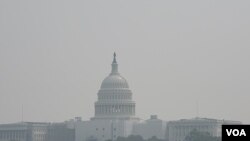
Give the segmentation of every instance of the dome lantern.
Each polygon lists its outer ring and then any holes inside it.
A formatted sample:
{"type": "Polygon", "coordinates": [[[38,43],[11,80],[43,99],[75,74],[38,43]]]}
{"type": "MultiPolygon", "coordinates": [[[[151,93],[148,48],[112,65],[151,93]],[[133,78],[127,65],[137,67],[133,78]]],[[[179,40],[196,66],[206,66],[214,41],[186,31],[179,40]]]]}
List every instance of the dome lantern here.
{"type": "Polygon", "coordinates": [[[118,65],[116,59],[116,54],[114,51],[113,57],[113,61],[111,65],[112,65],[112,70],[110,75],[119,74],[118,71],[118,65]]]}

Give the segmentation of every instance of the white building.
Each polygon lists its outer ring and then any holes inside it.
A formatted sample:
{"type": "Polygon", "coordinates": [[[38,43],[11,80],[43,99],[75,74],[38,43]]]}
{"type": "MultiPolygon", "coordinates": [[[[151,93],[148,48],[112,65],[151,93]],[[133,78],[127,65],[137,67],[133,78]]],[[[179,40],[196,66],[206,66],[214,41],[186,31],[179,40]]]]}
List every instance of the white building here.
{"type": "Polygon", "coordinates": [[[46,141],[47,137],[47,126],[50,124],[46,123],[30,122],[21,122],[21,123],[3,124],[0,125],[0,141],[46,141]]]}
{"type": "Polygon", "coordinates": [[[116,55],[114,52],[114,56],[112,64],[112,69],[110,74],[103,81],[100,89],[98,93],[98,99],[95,103],[95,116],[88,121],[77,122],[76,127],[76,141],[96,140],[100,141],[104,141],[108,139],[114,140],[119,136],[126,137],[132,134],[134,124],[140,120],[135,116],[135,103],[132,99],[132,92],[129,88],[129,86],[125,78],[122,77],[118,71],[118,65],[116,59],[116,55]]]}
{"type": "Polygon", "coordinates": [[[158,138],[159,139],[165,139],[166,122],[162,120],[158,119],[156,115],[151,115],[150,119],[143,121],[142,122],[135,125],[133,130],[133,134],[136,135],[141,135],[144,139],[148,139],[154,136],[158,138]]]}
{"type": "Polygon", "coordinates": [[[221,137],[221,129],[222,131],[221,125],[226,124],[241,124],[241,122],[237,121],[230,121],[213,119],[203,118],[194,118],[192,119],[183,119],[175,121],[172,121],[168,122],[167,127],[166,134],[166,138],[168,138],[168,141],[183,141],[185,138],[191,131],[196,130],[200,132],[206,132],[213,136],[217,137],[221,137]]]}

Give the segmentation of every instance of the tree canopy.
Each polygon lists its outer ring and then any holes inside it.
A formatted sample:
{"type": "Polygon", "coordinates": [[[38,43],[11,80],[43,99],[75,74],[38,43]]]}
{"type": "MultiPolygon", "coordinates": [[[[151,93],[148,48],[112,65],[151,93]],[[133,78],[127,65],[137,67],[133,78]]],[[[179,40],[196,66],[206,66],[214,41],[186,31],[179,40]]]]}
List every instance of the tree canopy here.
{"type": "MultiPolygon", "coordinates": [[[[166,140],[159,139],[155,136],[153,136],[153,137],[146,140],[141,137],[143,136],[137,135],[131,135],[127,137],[116,137],[118,138],[114,141],[164,141],[166,140]]],[[[108,140],[106,141],[110,141],[112,140],[108,140]]]]}
{"type": "Polygon", "coordinates": [[[185,137],[184,141],[219,141],[222,140],[218,137],[215,137],[211,135],[207,132],[200,132],[196,130],[194,130],[190,132],[190,134],[185,137]]]}

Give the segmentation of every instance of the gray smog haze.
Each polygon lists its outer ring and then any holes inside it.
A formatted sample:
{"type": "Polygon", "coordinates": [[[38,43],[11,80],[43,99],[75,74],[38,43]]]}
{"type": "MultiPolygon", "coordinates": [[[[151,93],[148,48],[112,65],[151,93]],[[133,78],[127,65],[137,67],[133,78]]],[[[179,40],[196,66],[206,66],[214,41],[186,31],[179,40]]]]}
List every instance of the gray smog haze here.
{"type": "Polygon", "coordinates": [[[120,74],[127,79],[133,94],[133,98],[136,102],[136,113],[139,118],[146,119],[152,114],[157,114],[161,119],[172,120],[184,118],[201,117],[234,120],[250,123],[250,18],[250,0],[209,0],[205,1],[195,0],[170,1],[166,0],[42,0],[0,0],[0,123],[17,122],[22,120],[22,106],[23,108],[23,121],[63,121],[80,115],[85,121],[94,115],[94,103],[97,99],[97,93],[103,80],[110,72],[113,52],[116,51],[120,74]]]}

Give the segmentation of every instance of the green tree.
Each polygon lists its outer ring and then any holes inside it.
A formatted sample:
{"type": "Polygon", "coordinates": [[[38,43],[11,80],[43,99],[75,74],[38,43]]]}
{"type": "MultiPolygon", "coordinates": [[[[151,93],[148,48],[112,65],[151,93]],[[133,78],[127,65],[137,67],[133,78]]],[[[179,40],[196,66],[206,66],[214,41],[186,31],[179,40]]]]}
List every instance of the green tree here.
{"type": "MultiPolygon", "coordinates": [[[[121,136],[117,137],[118,138],[114,141],[146,141],[139,135],[131,135],[127,137],[119,137],[121,136]]],[[[105,140],[108,141],[112,141],[110,140],[105,140]]]]}
{"type": "Polygon", "coordinates": [[[207,132],[200,132],[195,129],[196,130],[191,131],[190,134],[185,137],[184,141],[220,141],[221,139],[217,137],[215,137],[211,135],[207,132]]]}
{"type": "MultiPolygon", "coordinates": [[[[165,140],[159,139],[155,136],[152,137],[146,140],[144,140],[142,136],[138,135],[131,135],[127,137],[119,137],[121,136],[117,137],[118,138],[114,141],[167,141],[165,140]]],[[[111,140],[105,140],[108,141],[113,141],[111,140]]]]}
{"type": "Polygon", "coordinates": [[[150,138],[146,141],[167,141],[165,140],[159,139],[155,136],[154,136],[150,138]]]}
{"type": "Polygon", "coordinates": [[[126,141],[128,140],[124,137],[119,137],[121,136],[117,137],[116,141],[126,141]]]}
{"type": "Polygon", "coordinates": [[[132,135],[128,136],[128,137],[126,141],[144,141],[142,137],[139,135],[132,135]]]}

